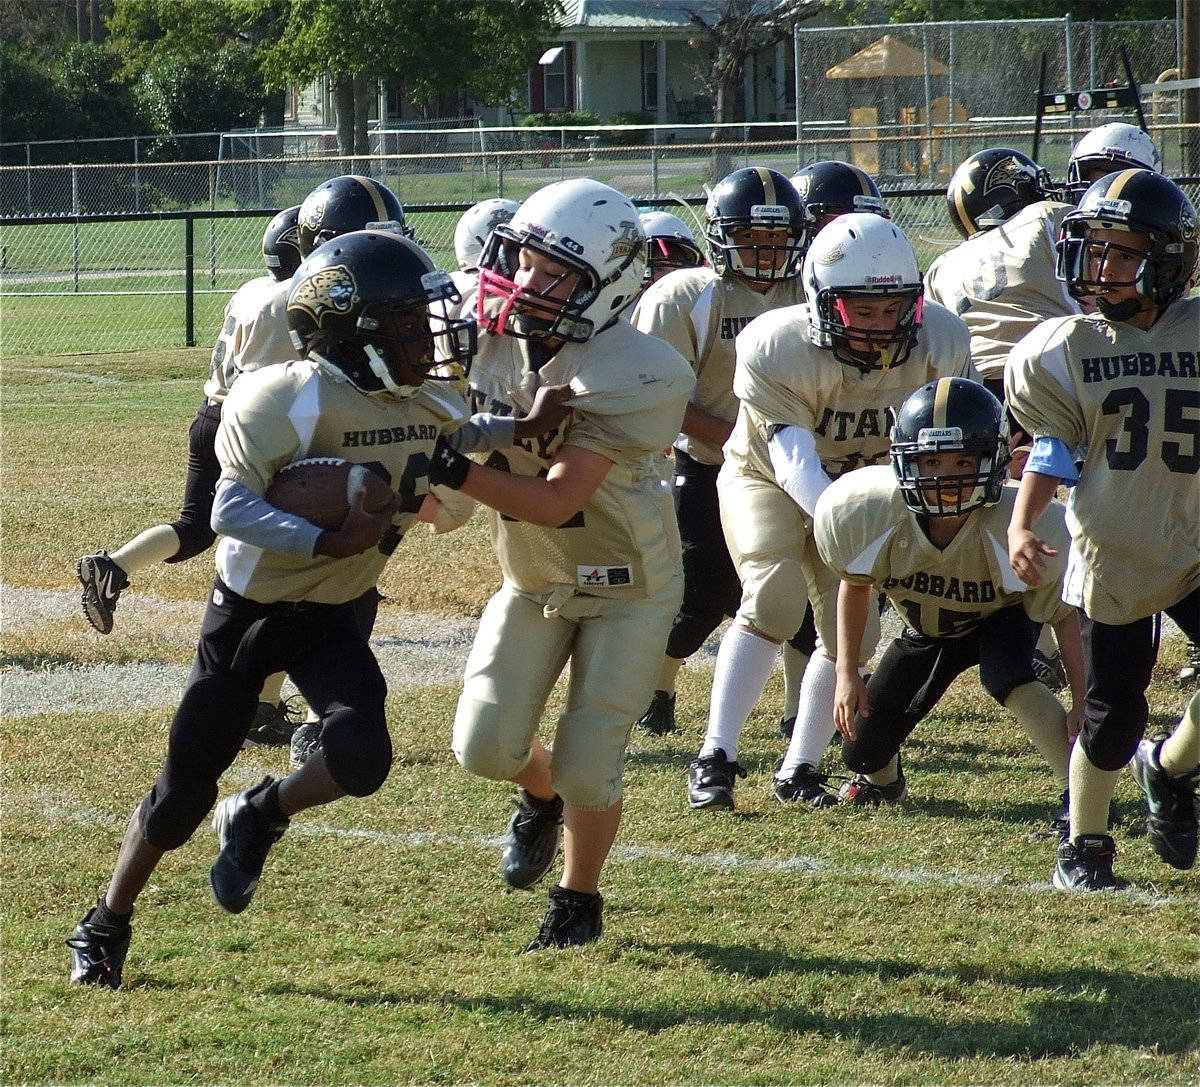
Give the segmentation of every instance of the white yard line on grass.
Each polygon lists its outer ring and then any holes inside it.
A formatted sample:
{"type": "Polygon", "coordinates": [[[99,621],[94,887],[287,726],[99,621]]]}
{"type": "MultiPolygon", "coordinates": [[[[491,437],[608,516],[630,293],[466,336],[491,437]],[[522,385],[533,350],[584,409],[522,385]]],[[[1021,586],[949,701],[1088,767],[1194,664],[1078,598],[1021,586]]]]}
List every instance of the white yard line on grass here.
{"type": "MultiPolygon", "coordinates": [[[[811,856],[759,857],[732,852],[689,853],[667,848],[617,844],[611,858],[618,863],[635,865],[647,862],[718,870],[778,873],[883,884],[1040,893],[1064,894],[1046,881],[1015,880],[1005,873],[968,873],[953,869],[943,871],[925,868],[904,869],[891,866],[846,865],[811,856]]],[[[288,831],[292,836],[365,840],[390,848],[410,849],[435,848],[450,845],[498,852],[503,840],[498,836],[449,834],[437,832],[398,833],[375,830],[334,827],[317,822],[298,822],[288,831]]],[[[26,806],[12,803],[11,794],[3,808],[3,816],[106,827],[116,832],[123,829],[125,820],[93,808],[75,808],[55,802],[26,806]]],[[[1175,897],[1137,888],[1108,892],[1149,907],[1168,906],[1176,902],[1175,897]]]]}

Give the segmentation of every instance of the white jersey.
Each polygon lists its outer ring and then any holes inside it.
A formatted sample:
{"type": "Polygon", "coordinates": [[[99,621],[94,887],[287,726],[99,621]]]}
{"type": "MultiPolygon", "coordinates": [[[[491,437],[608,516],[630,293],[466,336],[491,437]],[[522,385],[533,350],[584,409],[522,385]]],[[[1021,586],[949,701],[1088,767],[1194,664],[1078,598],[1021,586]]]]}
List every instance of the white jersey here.
{"type": "MultiPolygon", "coordinates": [[[[637,303],[630,321],[641,331],[665,340],[687,359],[697,376],[692,402],[707,413],[732,424],[737,415],[738,401],[733,391],[736,337],[751,320],[770,310],[803,301],[803,285],[799,278],[776,282],[764,293],[757,293],[739,276],[720,277],[710,268],[674,270],[648,288],[637,303]]],[[[718,466],[724,458],[720,447],[680,433],[674,446],[701,463],[718,466]]]]}
{"type": "Polygon", "coordinates": [[[448,384],[426,385],[411,399],[401,401],[387,394],[365,395],[331,369],[307,359],[262,369],[239,379],[225,402],[215,444],[224,479],[234,480],[261,497],[280,468],[293,461],[317,456],[336,457],[373,466],[401,496],[402,505],[378,547],[348,558],[298,557],[260,548],[230,537],[221,539],[215,561],[220,579],[233,591],[261,603],[304,600],[320,603],[340,603],[357,598],[373,586],[392,551],[417,518],[428,489],[428,463],[439,435],[459,429],[470,417],[464,398],[448,384]]]}
{"type": "Polygon", "coordinates": [[[916,343],[907,361],[884,370],[861,371],[836,359],[831,350],[817,347],[810,341],[808,309],[805,304],[774,310],[752,321],[738,337],[734,391],[742,403],[734,429],[725,447],[726,470],[776,481],[766,443],[777,426],[797,426],[812,432],[822,467],[833,478],[855,468],[889,459],[888,411],[897,411],[907,396],[926,383],[942,377],[977,377],[970,364],[968,331],[962,320],[936,304],[926,304],[916,343]]]}
{"type": "Polygon", "coordinates": [[[1020,602],[1035,622],[1056,623],[1072,612],[1060,597],[1069,541],[1062,505],[1055,501],[1039,521],[1037,532],[1061,553],[1048,561],[1044,585],[1030,589],[1012,570],[1007,553],[1007,529],[1017,492],[1015,485],[1003,486],[998,504],[973,510],[951,543],[943,550],[935,546],[923,531],[918,516],[905,503],[892,467],[880,465],[853,471],[836,480],[818,499],[813,528],[821,557],[842,580],[858,585],[868,585],[886,594],[909,629],[931,638],[953,638],[968,634],[994,613],[1020,602]]]}
{"type": "Polygon", "coordinates": [[[1065,283],[1055,278],[1056,246],[1064,215],[1074,207],[1055,201],[1039,201],[1024,208],[1001,225],[970,238],[934,260],[924,277],[926,296],[961,316],[970,330],[972,360],[983,378],[1002,381],[1006,358],[1012,346],[1044,319],[1078,313],[1078,305],[1067,292],[1065,283]]]}
{"type": "Polygon", "coordinates": [[[1194,296],[1168,306],[1150,331],[1095,315],[1070,317],[1047,322],[1019,342],[1010,355],[1006,377],[1006,399],[1020,426],[1036,437],[1058,438],[1083,461],[1078,484],[1070,492],[1067,518],[1073,544],[1065,591],[1067,600],[1101,623],[1126,624],[1175,604],[1200,584],[1200,378],[1197,361],[1200,350],[1200,297],[1194,296]]]}
{"type": "Polygon", "coordinates": [[[523,475],[544,475],[564,444],[590,450],[613,462],[608,474],[581,511],[561,526],[550,527],[517,521],[489,509],[492,542],[506,580],[523,593],[542,596],[561,590],[599,596],[631,599],[658,594],[679,575],[680,543],[671,494],[661,469],[662,453],[677,435],[695,378],[685,360],[665,341],[641,334],[623,318],[584,344],[566,343],[536,372],[528,367],[525,342],[512,336],[483,335],[469,375],[472,400],[479,410],[502,415],[527,414],[539,385],[570,384],[573,391],[568,419],[554,431],[485,458],[488,465],[523,475]]]}
{"type": "Polygon", "coordinates": [[[249,281],[236,291],[225,307],[223,325],[213,349],[210,376],[204,387],[205,395],[216,404],[222,403],[239,374],[266,366],[297,359],[300,353],[291,340],[287,323],[286,310],[291,280],[278,281],[267,275],[249,281]]]}

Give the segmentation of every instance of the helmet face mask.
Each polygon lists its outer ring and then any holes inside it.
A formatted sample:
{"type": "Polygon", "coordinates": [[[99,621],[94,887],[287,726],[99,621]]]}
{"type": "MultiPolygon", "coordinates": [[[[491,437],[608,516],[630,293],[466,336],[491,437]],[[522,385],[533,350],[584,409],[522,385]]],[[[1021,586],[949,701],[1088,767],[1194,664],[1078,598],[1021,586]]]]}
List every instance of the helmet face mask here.
{"type": "Polygon", "coordinates": [[[893,418],[890,453],[893,469],[906,505],[915,512],[929,517],[961,516],[978,508],[998,503],[1011,456],[1002,405],[987,388],[965,378],[943,378],[921,387],[907,398],[893,418]],[[933,454],[943,463],[956,459],[955,454],[973,459],[972,471],[936,475],[922,474],[933,454]]]}
{"type": "Polygon", "coordinates": [[[482,252],[476,319],[486,331],[525,339],[583,343],[612,325],[640,293],[645,263],[645,233],[635,208],[627,198],[610,187],[586,178],[550,184],[526,200],[511,221],[495,227],[482,252]],[[535,290],[527,286],[531,279],[545,280],[547,269],[557,269],[556,278],[535,290]]]}
{"type": "Polygon", "coordinates": [[[423,249],[410,239],[382,232],[362,231],[346,234],[317,249],[301,266],[293,279],[287,309],[289,329],[294,343],[304,354],[337,371],[362,392],[406,399],[416,394],[424,380],[455,380],[428,372],[444,362],[467,368],[474,350],[473,322],[448,318],[445,305],[460,300],[448,273],[438,270],[423,249]]]}
{"type": "Polygon", "coordinates": [[[947,209],[952,222],[962,237],[969,238],[1001,224],[1026,206],[1051,197],[1053,188],[1048,172],[1023,153],[1010,148],[990,148],[972,155],[958,167],[947,186],[947,209]]]}
{"type": "Polygon", "coordinates": [[[723,179],[711,192],[706,207],[706,234],[712,267],[720,275],[732,274],[757,283],[792,279],[799,275],[803,258],[811,237],[812,220],[793,185],[777,171],[759,167],[751,167],[735,171],[723,179]],[[747,231],[770,236],[757,239],[747,231]]]}
{"type": "Polygon", "coordinates": [[[672,214],[660,211],[652,211],[639,215],[647,236],[647,259],[643,282],[648,285],[669,272],[677,269],[700,267],[706,262],[704,256],[697,244],[693,233],[683,220],[672,214]]]}
{"type": "Polygon", "coordinates": [[[1196,211],[1184,192],[1169,179],[1148,169],[1114,171],[1093,183],[1085,192],[1076,209],[1065,215],[1057,249],[1056,275],[1067,284],[1069,294],[1078,299],[1095,297],[1102,313],[1114,320],[1126,320],[1140,308],[1133,298],[1114,306],[1102,293],[1111,288],[1133,288],[1155,308],[1165,307],[1183,296],[1190,287],[1200,253],[1196,211]],[[1126,245],[1120,237],[1121,232],[1130,235],[1126,245]],[[1113,273],[1122,268],[1120,280],[1113,273]]]}
{"type": "Polygon", "coordinates": [[[817,346],[830,350],[838,360],[861,371],[886,370],[906,361],[915,345],[922,320],[924,291],[915,252],[899,227],[874,213],[856,213],[838,217],[819,232],[804,262],[804,285],[808,306],[810,340],[817,346]],[[894,327],[855,326],[855,302],[899,303],[894,327]],[[867,346],[855,348],[851,341],[867,346]]]}
{"type": "Polygon", "coordinates": [[[1078,203],[1080,198],[1094,181],[1109,173],[1131,168],[1140,168],[1160,172],[1162,168],[1161,154],[1151,137],[1141,129],[1123,122],[1113,122],[1093,129],[1078,140],[1068,161],[1066,189],[1067,198],[1073,203],[1078,203]]]}

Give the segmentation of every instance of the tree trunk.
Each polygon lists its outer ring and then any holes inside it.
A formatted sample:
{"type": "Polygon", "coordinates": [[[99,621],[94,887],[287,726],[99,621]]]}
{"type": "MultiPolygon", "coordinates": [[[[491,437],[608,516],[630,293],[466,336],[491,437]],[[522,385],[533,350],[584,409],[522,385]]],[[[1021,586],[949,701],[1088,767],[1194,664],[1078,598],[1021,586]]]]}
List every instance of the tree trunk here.
{"type": "Polygon", "coordinates": [[[371,151],[368,136],[368,121],[376,85],[374,80],[367,77],[361,73],[357,73],[353,78],[354,120],[353,143],[353,154],[357,156],[369,156],[371,151]]]}
{"type": "Polygon", "coordinates": [[[344,156],[353,154],[355,110],[355,102],[353,76],[347,74],[333,73],[331,77],[335,109],[338,153],[344,156]]]}

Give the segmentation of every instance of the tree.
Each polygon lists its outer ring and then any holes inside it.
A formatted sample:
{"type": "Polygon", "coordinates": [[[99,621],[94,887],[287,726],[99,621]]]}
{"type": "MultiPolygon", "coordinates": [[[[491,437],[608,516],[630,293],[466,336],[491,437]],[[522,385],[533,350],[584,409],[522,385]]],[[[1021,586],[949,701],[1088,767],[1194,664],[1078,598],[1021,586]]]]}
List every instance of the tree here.
{"type": "Polygon", "coordinates": [[[417,104],[431,102],[446,94],[471,97],[485,105],[509,102],[531,65],[553,35],[561,10],[558,0],[508,0],[504,3],[478,3],[473,0],[428,0],[419,4],[395,0],[360,0],[352,5],[335,0],[294,0],[286,5],[282,35],[264,52],[263,69],[271,86],[302,85],[327,75],[334,93],[339,148],[343,154],[359,155],[369,153],[366,122],[373,93],[380,80],[399,87],[417,104]]]}
{"type": "MultiPolygon", "coordinates": [[[[753,55],[782,41],[791,41],[796,25],[826,11],[825,0],[722,0],[717,6],[716,16],[708,18],[694,10],[685,8],[691,23],[698,31],[697,38],[690,43],[695,48],[707,42],[711,64],[704,77],[715,93],[714,121],[719,125],[745,119],[744,73],[747,61],[753,55]]],[[[730,154],[719,147],[715,150],[710,169],[714,182],[728,174],[731,161],[730,154]]],[[[730,135],[727,130],[716,128],[711,138],[717,144],[728,142],[730,135]]]]}

